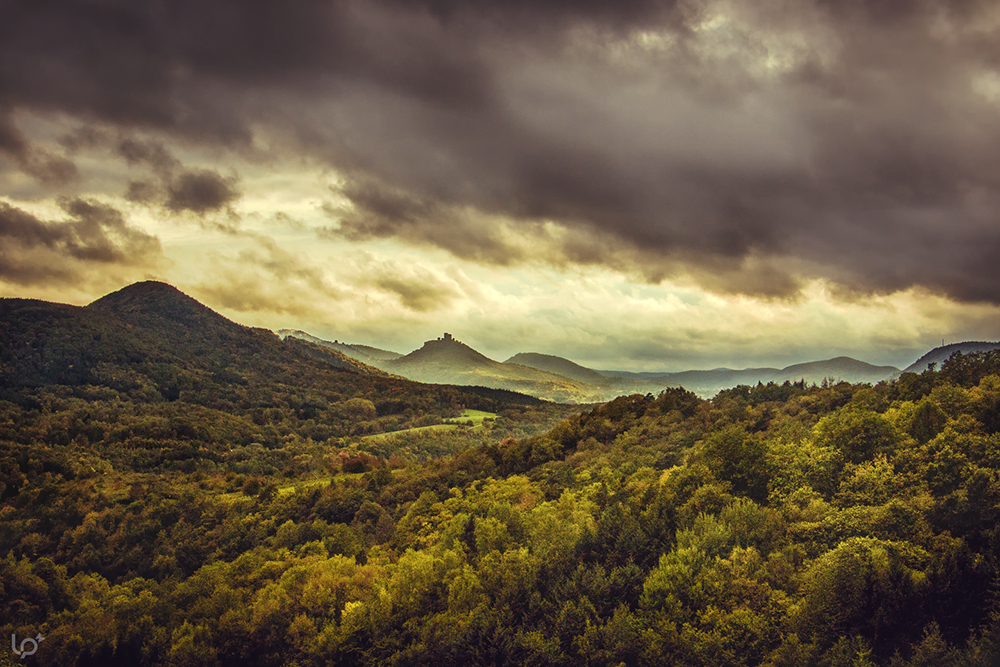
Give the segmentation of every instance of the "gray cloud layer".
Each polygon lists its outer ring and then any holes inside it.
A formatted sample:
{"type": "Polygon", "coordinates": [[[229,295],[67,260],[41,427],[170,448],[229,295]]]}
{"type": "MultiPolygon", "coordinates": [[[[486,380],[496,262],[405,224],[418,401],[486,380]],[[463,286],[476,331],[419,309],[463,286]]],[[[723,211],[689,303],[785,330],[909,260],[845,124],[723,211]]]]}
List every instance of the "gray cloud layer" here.
{"type": "MultiPolygon", "coordinates": [[[[523,239],[540,244],[549,261],[638,266],[650,280],[684,272],[713,289],[771,295],[793,294],[802,278],[825,277],[851,293],[923,287],[963,300],[1000,303],[1000,19],[994,3],[976,1],[768,0],[752,5],[709,0],[539,1],[520,0],[328,1],[21,2],[0,0],[0,150],[41,181],[72,178],[73,164],[33,148],[13,123],[11,112],[54,112],[131,131],[160,133],[176,140],[250,152],[255,128],[266,128],[282,141],[283,150],[307,153],[347,174],[343,195],[356,204],[327,232],[353,239],[390,236],[441,246],[461,256],[500,264],[539,256],[494,228],[496,216],[520,222],[523,239]],[[550,220],[568,235],[537,231],[550,220]]],[[[159,179],[128,184],[129,197],[199,214],[224,207],[240,195],[235,183],[212,171],[185,170],[147,144],[120,145],[121,158],[153,168],[159,179]]]]}
{"type": "Polygon", "coordinates": [[[47,221],[0,201],[0,279],[23,285],[45,285],[89,280],[89,275],[120,267],[155,267],[162,259],[158,239],[130,226],[118,210],[97,202],[77,198],[62,201],[62,206],[69,219],[62,221],[47,221]]]}
{"type": "Polygon", "coordinates": [[[173,213],[190,212],[200,216],[222,209],[241,197],[235,178],[226,178],[216,171],[207,169],[186,169],[176,157],[160,143],[139,141],[133,138],[126,138],[119,141],[115,147],[115,152],[126,161],[129,166],[145,166],[151,169],[156,181],[143,180],[129,181],[125,197],[133,202],[145,204],[160,204],[173,213]]]}

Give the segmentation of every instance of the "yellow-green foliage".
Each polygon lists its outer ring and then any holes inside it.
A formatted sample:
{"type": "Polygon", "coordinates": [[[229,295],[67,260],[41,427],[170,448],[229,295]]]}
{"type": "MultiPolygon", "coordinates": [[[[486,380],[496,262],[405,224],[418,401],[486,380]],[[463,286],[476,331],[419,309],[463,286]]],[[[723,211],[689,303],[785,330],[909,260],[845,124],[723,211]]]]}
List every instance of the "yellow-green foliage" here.
{"type": "MultiPolygon", "coordinates": [[[[0,621],[0,634],[42,635],[38,665],[173,665],[481,664],[747,666],[863,665],[885,667],[988,665],[1000,645],[1000,611],[995,593],[1000,517],[1000,378],[966,360],[960,365],[874,387],[782,385],[737,388],[706,402],[682,390],[618,399],[539,430],[556,412],[508,407],[478,429],[456,428],[433,449],[429,434],[400,434],[395,440],[311,439],[306,418],[271,432],[256,422],[288,421],[290,413],[146,405],[100,394],[86,398],[52,387],[34,396],[49,407],[0,401],[0,621]],[[346,475],[337,465],[368,450],[367,470],[346,475]]],[[[332,417],[364,424],[381,419],[378,398],[357,396],[340,401],[332,417]]]]}

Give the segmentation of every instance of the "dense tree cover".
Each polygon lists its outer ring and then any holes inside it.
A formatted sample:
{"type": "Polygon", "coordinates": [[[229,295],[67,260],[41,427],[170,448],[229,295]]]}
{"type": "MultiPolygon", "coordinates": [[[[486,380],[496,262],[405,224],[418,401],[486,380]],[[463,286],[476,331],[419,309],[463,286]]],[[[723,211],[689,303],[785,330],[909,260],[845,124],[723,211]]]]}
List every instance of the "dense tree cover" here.
{"type": "Polygon", "coordinates": [[[99,308],[69,315],[69,324],[23,334],[24,326],[6,329],[0,410],[0,636],[46,636],[33,660],[52,665],[231,665],[424,664],[876,666],[989,665],[1000,647],[1000,532],[1000,354],[955,356],[940,368],[875,386],[760,385],[724,391],[708,402],[680,389],[624,398],[567,417],[569,409],[484,390],[424,387],[392,378],[334,370],[261,332],[250,340],[199,311],[160,303],[158,312],[201,323],[160,342],[147,318],[128,320],[146,302],[126,295],[114,305],[115,330],[99,308]],[[455,415],[461,407],[481,407],[499,416],[483,427],[362,437],[455,415]],[[99,339],[70,336],[92,312],[99,339]],[[84,369],[59,370],[77,354],[84,369]]]}
{"type": "MultiPolygon", "coordinates": [[[[423,386],[367,367],[336,352],[291,339],[282,343],[273,333],[237,325],[163,283],[142,283],[108,296],[84,308],[20,299],[0,299],[0,437],[13,445],[63,447],[94,454],[109,464],[134,470],[229,470],[244,473],[273,474],[285,456],[313,456],[316,443],[334,446],[344,438],[437,424],[469,407],[498,413],[509,410],[552,412],[537,399],[496,389],[423,386]]],[[[4,480],[0,471],[0,500],[17,480],[4,480]]]]}

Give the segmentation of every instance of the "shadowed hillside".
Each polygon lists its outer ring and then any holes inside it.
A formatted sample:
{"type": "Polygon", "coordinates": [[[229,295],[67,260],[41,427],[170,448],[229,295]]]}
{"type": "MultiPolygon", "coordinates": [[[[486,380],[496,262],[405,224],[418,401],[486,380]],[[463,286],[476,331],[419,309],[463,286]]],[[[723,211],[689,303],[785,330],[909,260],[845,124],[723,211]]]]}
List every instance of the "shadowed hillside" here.
{"type": "Polygon", "coordinates": [[[284,339],[285,344],[306,355],[319,360],[333,367],[371,375],[388,376],[386,372],[369,365],[358,359],[347,355],[335,349],[290,336],[284,339]]]}
{"type": "Polygon", "coordinates": [[[989,351],[1000,348],[1000,342],[963,342],[943,346],[931,350],[905,369],[904,372],[920,373],[927,370],[929,364],[933,363],[939,366],[957,352],[964,354],[989,351]]]}
{"type": "Polygon", "coordinates": [[[369,364],[373,362],[397,359],[403,355],[399,353],[381,349],[366,345],[350,344],[333,341],[325,340],[299,330],[281,329],[276,332],[284,341],[290,337],[295,338],[335,350],[347,356],[369,364]]]}
{"type": "Polygon", "coordinates": [[[514,394],[498,398],[452,387],[429,387],[387,374],[332,351],[295,340],[285,343],[270,331],[242,326],[229,320],[171,286],[156,281],[134,284],[83,307],[19,299],[0,299],[0,390],[14,402],[34,401],[25,390],[54,384],[74,388],[105,388],[127,399],[152,404],[176,402],[234,413],[269,423],[281,412],[297,420],[322,420],[315,434],[324,438],[356,432],[380,432],[430,423],[459,413],[463,407],[495,411],[505,403],[532,404],[536,399],[514,394]],[[372,401],[373,412],[361,423],[342,406],[354,397],[372,401]],[[261,411],[278,411],[266,419],[261,411]]]}

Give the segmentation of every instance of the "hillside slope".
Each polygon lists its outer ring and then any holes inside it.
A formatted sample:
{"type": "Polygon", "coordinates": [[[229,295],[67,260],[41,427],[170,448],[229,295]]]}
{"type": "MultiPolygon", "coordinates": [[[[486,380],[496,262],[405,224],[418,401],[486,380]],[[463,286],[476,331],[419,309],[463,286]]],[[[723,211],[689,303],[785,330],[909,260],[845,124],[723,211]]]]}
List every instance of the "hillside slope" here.
{"type": "Polygon", "coordinates": [[[145,405],[175,402],[250,417],[263,424],[277,418],[317,421],[316,439],[345,435],[353,431],[382,432],[429,422],[459,413],[463,407],[495,411],[503,405],[531,405],[538,401],[527,396],[491,394],[452,387],[425,386],[369,367],[324,348],[313,348],[301,341],[283,342],[270,331],[242,326],[222,316],[168,284],[149,282],[134,284],[83,307],[20,299],[0,299],[0,390],[13,403],[31,402],[30,390],[58,384],[78,393],[109,389],[121,399],[145,405]],[[365,398],[375,407],[373,413],[352,414],[344,407],[351,398],[365,398]]]}
{"type": "Polygon", "coordinates": [[[385,376],[389,374],[354,357],[349,356],[335,349],[298,338],[290,336],[284,339],[284,343],[293,349],[323,362],[335,368],[372,375],[385,376]]]}
{"type": "Polygon", "coordinates": [[[323,339],[300,330],[280,329],[276,333],[284,340],[295,338],[338,351],[340,353],[370,365],[372,362],[397,359],[403,355],[399,353],[381,349],[367,345],[351,344],[323,339]]]}
{"type": "Polygon", "coordinates": [[[939,367],[956,352],[967,354],[978,352],[986,352],[1000,348],[1000,342],[969,342],[951,344],[935,348],[924,355],[911,365],[905,368],[903,372],[921,373],[927,369],[929,364],[934,363],[939,367]]]}
{"type": "Polygon", "coordinates": [[[598,385],[607,382],[608,378],[596,371],[577,364],[570,360],[558,356],[536,353],[518,353],[506,360],[504,364],[517,364],[530,367],[566,377],[581,382],[594,385],[598,385]]]}

